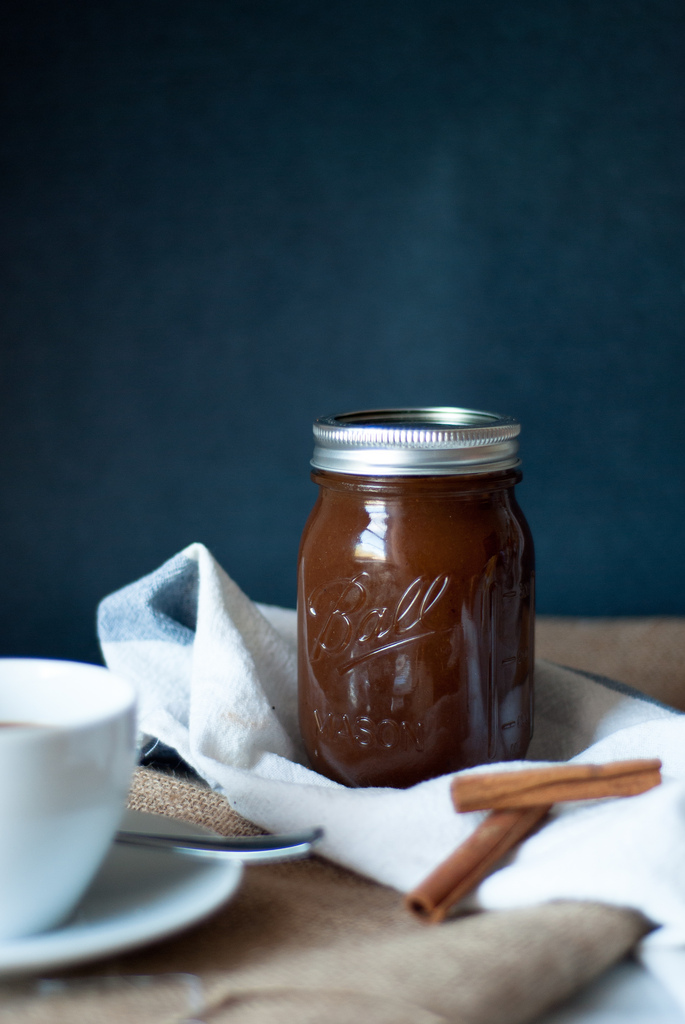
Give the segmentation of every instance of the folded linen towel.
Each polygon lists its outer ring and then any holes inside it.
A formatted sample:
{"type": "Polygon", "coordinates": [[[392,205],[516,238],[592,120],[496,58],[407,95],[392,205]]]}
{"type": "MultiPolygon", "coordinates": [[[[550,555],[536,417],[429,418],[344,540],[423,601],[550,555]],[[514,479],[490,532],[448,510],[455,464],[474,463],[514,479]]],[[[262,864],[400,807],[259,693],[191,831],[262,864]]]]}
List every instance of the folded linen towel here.
{"type": "MultiPolygon", "coordinates": [[[[99,636],[107,666],[137,683],[142,731],[175,748],[212,786],[224,792],[238,813],[266,828],[279,831],[323,824],[327,834],[320,851],[331,859],[402,891],[410,890],[475,829],[483,813],[454,814],[447,775],[407,789],[347,789],[307,768],[296,725],[295,612],[251,603],[202,545],[195,543],[148,576],[103,600],[98,613],[99,636]]],[[[558,806],[546,827],[526,841],[511,862],[484,880],[472,899],[473,907],[504,909],[563,899],[590,900],[638,909],[660,927],[642,942],[642,959],[661,977],[685,1007],[685,716],[622,686],[541,662],[536,666],[536,730],[527,761],[569,760],[595,762],[642,757],[661,757],[664,767],[664,786],[630,799],[558,806]]],[[[514,763],[491,768],[517,768],[514,763]]]]}

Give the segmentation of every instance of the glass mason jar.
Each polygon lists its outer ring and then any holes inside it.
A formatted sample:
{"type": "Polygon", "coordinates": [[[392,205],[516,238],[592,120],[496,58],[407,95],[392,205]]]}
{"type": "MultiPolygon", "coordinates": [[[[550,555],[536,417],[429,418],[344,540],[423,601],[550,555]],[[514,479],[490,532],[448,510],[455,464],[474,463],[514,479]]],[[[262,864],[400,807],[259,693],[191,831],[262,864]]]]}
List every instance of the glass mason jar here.
{"type": "Polygon", "coordinates": [[[534,598],[534,553],[530,531],[513,493],[521,475],[517,454],[520,425],[509,417],[455,408],[427,408],[357,412],[316,420],[312,478],[320,491],[301,538],[298,575],[298,677],[300,729],[313,769],[348,786],[404,786],[481,763],[524,757],[532,734],[534,598]]]}

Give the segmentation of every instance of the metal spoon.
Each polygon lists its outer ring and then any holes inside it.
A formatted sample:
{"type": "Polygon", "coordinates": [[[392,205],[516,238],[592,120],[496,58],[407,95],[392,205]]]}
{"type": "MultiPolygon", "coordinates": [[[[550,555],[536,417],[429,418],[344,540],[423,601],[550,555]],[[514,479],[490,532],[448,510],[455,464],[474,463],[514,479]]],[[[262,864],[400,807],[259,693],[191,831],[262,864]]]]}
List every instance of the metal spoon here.
{"type": "Polygon", "coordinates": [[[254,863],[305,858],[324,835],[323,829],[316,828],[307,832],[291,834],[226,837],[209,835],[186,836],[121,830],[115,835],[116,842],[166,849],[174,849],[197,855],[210,855],[254,863]]]}

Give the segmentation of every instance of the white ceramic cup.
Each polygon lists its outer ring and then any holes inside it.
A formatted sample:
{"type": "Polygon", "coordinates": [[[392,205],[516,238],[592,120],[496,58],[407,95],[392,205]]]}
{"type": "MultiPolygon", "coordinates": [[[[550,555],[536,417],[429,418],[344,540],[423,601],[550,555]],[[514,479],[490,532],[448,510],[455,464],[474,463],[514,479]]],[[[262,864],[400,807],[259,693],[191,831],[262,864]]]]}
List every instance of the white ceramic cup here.
{"type": "Polygon", "coordinates": [[[102,863],[123,814],[135,760],[135,695],[132,685],[102,667],[73,662],[31,659],[0,659],[0,942],[34,934],[60,924],[74,908],[102,863]]]}

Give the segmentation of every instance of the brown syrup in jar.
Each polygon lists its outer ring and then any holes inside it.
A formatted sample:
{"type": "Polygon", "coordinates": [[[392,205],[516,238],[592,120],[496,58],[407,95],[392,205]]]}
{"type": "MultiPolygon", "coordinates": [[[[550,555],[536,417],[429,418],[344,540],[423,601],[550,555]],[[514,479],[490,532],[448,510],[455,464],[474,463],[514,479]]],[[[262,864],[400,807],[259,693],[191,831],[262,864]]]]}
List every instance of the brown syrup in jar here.
{"type": "Polygon", "coordinates": [[[533,608],[534,560],[531,534],[514,496],[514,486],[521,477],[517,459],[506,469],[476,467],[479,471],[425,476],[374,475],[316,469],[312,477],[321,489],[301,541],[298,585],[299,701],[301,734],[314,770],[350,786],[408,786],[425,779],[485,762],[524,757],[532,732],[533,608]]]}

